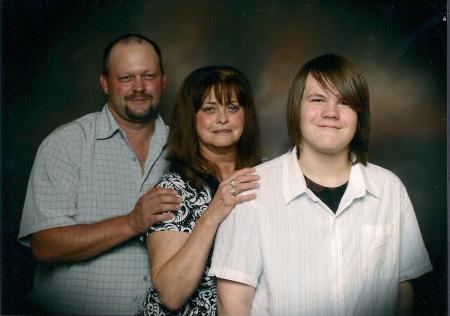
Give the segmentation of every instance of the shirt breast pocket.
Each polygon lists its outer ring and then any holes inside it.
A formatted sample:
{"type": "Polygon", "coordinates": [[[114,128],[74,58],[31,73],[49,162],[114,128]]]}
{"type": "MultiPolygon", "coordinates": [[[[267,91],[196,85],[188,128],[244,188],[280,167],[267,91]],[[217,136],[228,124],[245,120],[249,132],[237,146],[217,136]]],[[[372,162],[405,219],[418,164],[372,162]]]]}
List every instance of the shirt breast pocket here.
{"type": "Polygon", "coordinates": [[[362,258],[364,278],[367,279],[383,279],[396,277],[397,273],[398,265],[397,255],[398,251],[396,244],[398,233],[395,229],[394,225],[363,225],[361,228],[361,237],[363,258],[362,258]]]}

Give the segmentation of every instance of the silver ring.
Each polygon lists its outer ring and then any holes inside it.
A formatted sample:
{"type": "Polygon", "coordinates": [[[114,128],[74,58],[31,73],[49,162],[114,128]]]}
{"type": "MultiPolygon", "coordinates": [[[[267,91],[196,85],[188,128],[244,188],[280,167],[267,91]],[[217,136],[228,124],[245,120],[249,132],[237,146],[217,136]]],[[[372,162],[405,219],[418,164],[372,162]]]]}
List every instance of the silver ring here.
{"type": "Polygon", "coordinates": [[[236,191],[237,185],[235,181],[236,180],[232,180],[229,182],[231,187],[230,192],[233,196],[236,196],[237,194],[237,189],[236,191]]]}

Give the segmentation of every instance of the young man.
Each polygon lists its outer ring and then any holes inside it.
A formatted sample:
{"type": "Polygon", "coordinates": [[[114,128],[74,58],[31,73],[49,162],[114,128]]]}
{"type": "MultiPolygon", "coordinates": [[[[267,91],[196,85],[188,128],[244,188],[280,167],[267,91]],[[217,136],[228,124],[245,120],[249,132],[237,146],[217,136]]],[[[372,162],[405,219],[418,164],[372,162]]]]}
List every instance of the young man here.
{"type": "Polygon", "coordinates": [[[215,243],[214,255],[210,273],[218,277],[219,310],[225,315],[384,315],[407,313],[411,310],[413,295],[410,280],[432,269],[407,192],[399,179],[387,170],[367,162],[369,127],[369,95],[365,78],[353,63],[337,55],[324,55],[308,62],[300,70],[291,87],[288,103],[288,127],[292,150],[280,157],[257,167],[257,173],[261,178],[256,200],[238,205],[232,213],[221,225],[215,243]]]}
{"type": "Polygon", "coordinates": [[[103,59],[103,73],[100,77],[101,86],[107,97],[107,102],[102,111],[89,114],[57,129],[45,139],[38,151],[29,182],[18,239],[31,249],[39,264],[36,271],[32,296],[35,303],[47,314],[93,315],[133,315],[150,285],[148,256],[138,237],[156,222],[168,219],[170,215],[161,213],[178,207],[180,201],[173,189],[151,189],[166,169],[164,154],[168,128],[157,113],[165,82],[160,50],[154,42],[143,36],[135,34],[127,34],[115,40],[105,48],[103,59]]]}

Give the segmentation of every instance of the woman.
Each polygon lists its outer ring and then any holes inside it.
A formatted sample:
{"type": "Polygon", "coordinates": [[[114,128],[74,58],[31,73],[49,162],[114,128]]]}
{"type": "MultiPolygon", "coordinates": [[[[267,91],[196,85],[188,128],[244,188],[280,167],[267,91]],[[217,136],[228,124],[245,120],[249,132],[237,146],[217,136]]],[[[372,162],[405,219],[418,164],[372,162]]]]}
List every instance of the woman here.
{"type": "Polygon", "coordinates": [[[260,162],[259,129],[250,85],[245,77],[240,71],[228,66],[213,66],[198,69],[188,75],[179,91],[172,117],[168,143],[168,159],[170,163],[170,173],[162,177],[158,186],[176,189],[183,200],[180,211],[173,211],[173,219],[154,225],[147,234],[147,246],[151,263],[153,288],[149,289],[146,299],[139,312],[140,315],[215,315],[217,308],[216,279],[207,275],[210,264],[213,241],[218,227],[235,205],[255,198],[256,194],[238,194],[242,192],[257,188],[259,177],[253,174],[254,169],[250,167],[260,162]]]}

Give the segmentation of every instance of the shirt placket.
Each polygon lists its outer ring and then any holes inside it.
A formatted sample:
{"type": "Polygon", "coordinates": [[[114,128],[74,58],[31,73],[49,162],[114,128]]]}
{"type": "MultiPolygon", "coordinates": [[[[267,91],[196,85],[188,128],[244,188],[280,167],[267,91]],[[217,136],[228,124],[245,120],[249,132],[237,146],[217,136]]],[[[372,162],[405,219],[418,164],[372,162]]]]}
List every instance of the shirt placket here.
{"type": "Polygon", "coordinates": [[[333,311],[333,315],[345,315],[343,277],[344,279],[343,270],[343,250],[341,228],[339,217],[330,216],[331,220],[331,244],[332,266],[332,300],[334,304],[333,311]]]}

